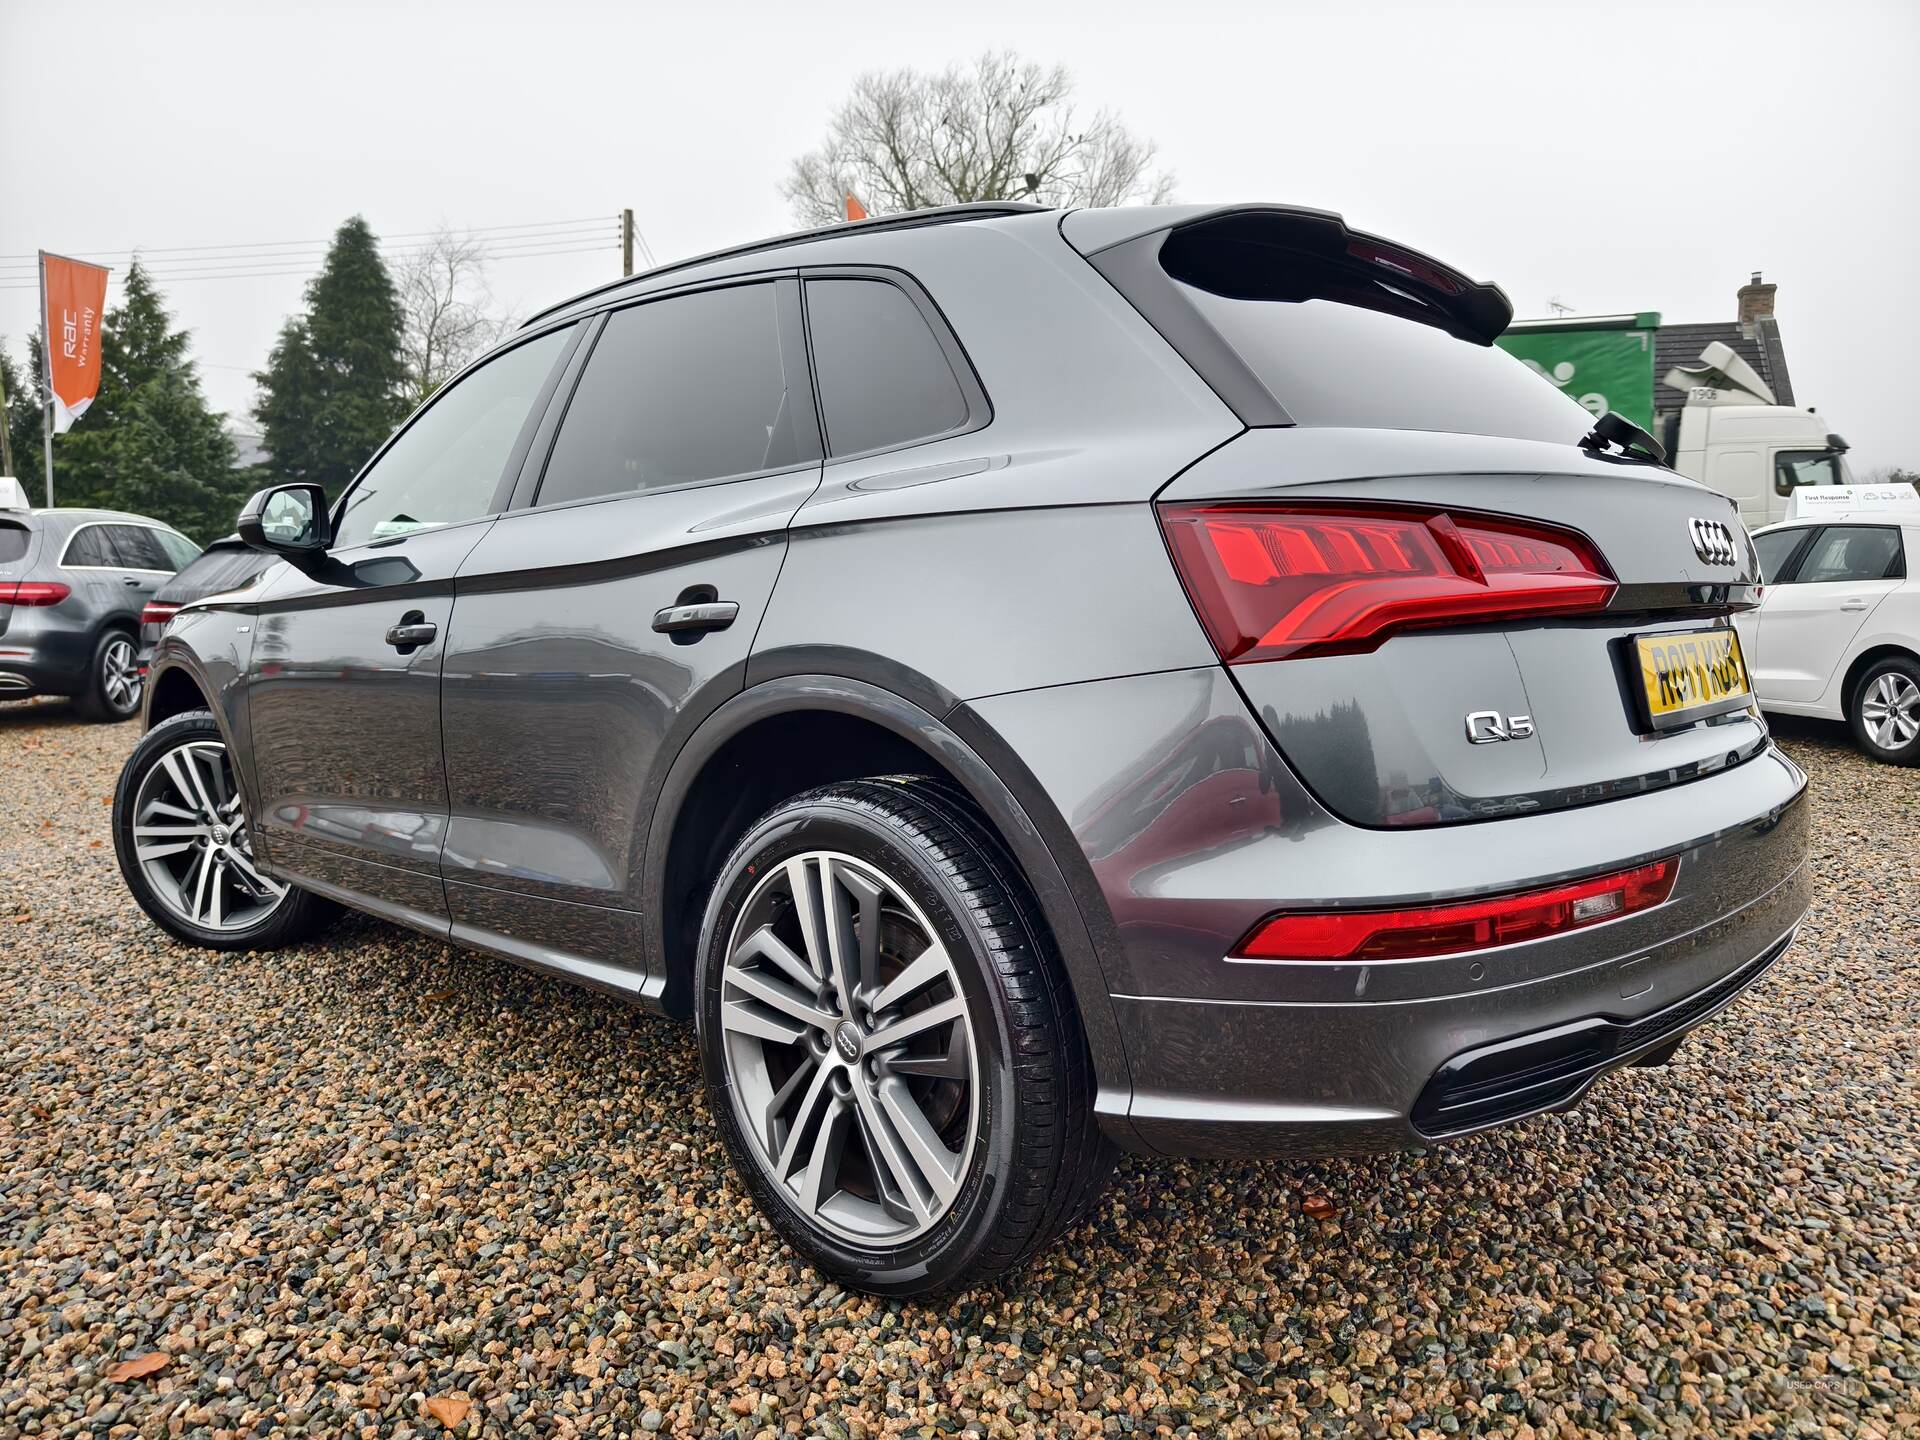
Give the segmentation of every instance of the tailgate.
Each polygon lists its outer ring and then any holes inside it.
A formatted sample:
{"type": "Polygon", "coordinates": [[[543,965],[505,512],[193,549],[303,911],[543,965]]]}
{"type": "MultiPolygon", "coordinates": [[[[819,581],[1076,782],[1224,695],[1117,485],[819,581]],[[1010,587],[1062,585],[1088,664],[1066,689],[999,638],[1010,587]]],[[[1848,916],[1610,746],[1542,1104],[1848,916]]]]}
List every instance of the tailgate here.
{"type": "Polygon", "coordinates": [[[1401,630],[1353,653],[1311,653],[1229,665],[1229,672],[1290,765],[1329,808],[1354,824],[1388,826],[1433,825],[1590,803],[1679,783],[1743,762],[1764,748],[1767,732],[1751,704],[1719,693],[1684,722],[1649,714],[1635,639],[1728,629],[1731,609],[1751,604],[1757,566],[1730,501],[1660,468],[1595,460],[1570,447],[1453,435],[1301,428],[1252,430],[1183,474],[1159,497],[1165,514],[1183,502],[1250,501],[1259,504],[1433,510],[1460,518],[1503,516],[1554,526],[1587,537],[1618,584],[1599,611],[1401,630]],[[1696,546],[1700,520],[1725,528],[1733,543],[1696,546]]]}

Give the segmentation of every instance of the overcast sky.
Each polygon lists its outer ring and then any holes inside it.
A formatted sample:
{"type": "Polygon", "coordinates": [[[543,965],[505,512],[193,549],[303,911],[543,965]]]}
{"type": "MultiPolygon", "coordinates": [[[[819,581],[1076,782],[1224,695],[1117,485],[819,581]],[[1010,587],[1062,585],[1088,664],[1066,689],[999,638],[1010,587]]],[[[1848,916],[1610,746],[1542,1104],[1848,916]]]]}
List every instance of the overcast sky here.
{"type": "MultiPolygon", "coordinates": [[[[1664,4],[1139,4],[765,4],[386,3],[381,5],[0,0],[0,129],[8,159],[0,199],[0,329],[18,356],[34,319],[31,255],[39,247],[84,255],[145,247],[178,319],[192,329],[207,391],[217,406],[243,416],[276,328],[300,304],[300,274],[206,279],[208,246],[322,241],[352,212],[388,238],[472,226],[521,252],[492,264],[494,291],[521,313],[618,273],[614,215],[629,204],[660,261],[792,228],[776,187],[791,157],[815,144],[853,77],[867,67],[937,67],[994,46],[1072,67],[1085,108],[1110,107],[1158,146],[1183,201],[1277,200],[1322,206],[1506,287],[1520,316],[1543,315],[1554,298],[1584,313],[1658,310],[1671,322],[1732,318],[1735,290],[1755,268],[1779,284],[1778,309],[1798,403],[1816,405],[1853,444],[1856,467],[1920,466],[1915,350],[1920,341],[1920,6],[1915,0],[1664,4]],[[585,242],[593,254],[537,254],[585,242]]],[[[309,252],[293,244],[268,268],[300,270],[309,252]]]]}

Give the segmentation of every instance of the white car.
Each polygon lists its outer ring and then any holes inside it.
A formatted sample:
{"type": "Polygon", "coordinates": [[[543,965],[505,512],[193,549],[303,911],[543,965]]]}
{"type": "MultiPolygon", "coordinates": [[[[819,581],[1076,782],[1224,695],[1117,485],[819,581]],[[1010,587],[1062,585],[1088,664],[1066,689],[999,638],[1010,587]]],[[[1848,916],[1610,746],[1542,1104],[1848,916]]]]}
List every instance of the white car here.
{"type": "Polygon", "coordinates": [[[1757,700],[1765,711],[1848,721],[1861,748],[1877,759],[1896,764],[1920,764],[1920,579],[1912,578],[1911,556],[1920,555],[1920,493],[1904,486],[1824,486],[1795,492],[1787,521],[1753,532],[1764,582],[1759,607],[1734,618],[1757,700]]]}

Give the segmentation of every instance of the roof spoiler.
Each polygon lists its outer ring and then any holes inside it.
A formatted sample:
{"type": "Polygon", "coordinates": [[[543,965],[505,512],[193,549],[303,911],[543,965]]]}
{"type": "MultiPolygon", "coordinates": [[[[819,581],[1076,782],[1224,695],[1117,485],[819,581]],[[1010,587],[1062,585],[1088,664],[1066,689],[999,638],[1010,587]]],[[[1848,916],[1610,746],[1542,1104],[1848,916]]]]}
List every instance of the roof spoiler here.
{"type": "MultiPolygon", "coordinates": [[[[1337,213],[1302,207],[1255,205],[1180,212],[1159,230],[1158,260],[1170,277],[1227,298],[1277,300],[1331,299],[1392,313],[1435,326],[1474,343],[1489,345],[1513,320],[1513,306],[1499,286],[1474,281],[1456,269],[1407,246],[1350,228],[1337,213]]],[[[1115,239],[1105,234],[1095,253],[1143,236],[1136,234],[1115,239]]]]}

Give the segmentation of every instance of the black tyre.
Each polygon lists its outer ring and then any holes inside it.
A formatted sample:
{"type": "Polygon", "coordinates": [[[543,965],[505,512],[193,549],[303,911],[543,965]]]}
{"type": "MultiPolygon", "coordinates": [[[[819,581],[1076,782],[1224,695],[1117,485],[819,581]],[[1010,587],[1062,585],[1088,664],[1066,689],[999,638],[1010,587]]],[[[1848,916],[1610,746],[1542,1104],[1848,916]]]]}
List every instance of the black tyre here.
{"type": "Polygon", "coordinates": [[[947,789],[907,779],[868,779],[827,786],[781,804],[750,829],[721,868],[704,918],[696,979],[699,1036],[711,1109],[740,1176],[782,1236],[823,1272],[860,1290],[920,1297],[986,1280],[1028,1259],[1091,1205],[1115,1156],[1093,1121],[1091,1059],[1062,967],[1013,861],[966,805],[947,789]]]}
{"type": "Polygon", "coordinates": [[[200,709],[175,715],[147,732],[123,767],[113,800],[114,845],[123,877],[141,907],[164,929],[187,944],[219,950],[267,950],[294,943],[311,936],[338,912],[330,901],[264,876],[253,865],[250,832],[226,747],[212,713],[200,709]]]}
{"type": "Polygon", "coordinates": [[[96,645],[84,689],[75,696],[75,709],[84,718],[95,721],[117,723],[130,719],[140,711],[143,687],[138,673],[137,648],[134,639],[123,630],[107,630],[96,645]]]}
{"type": "Polygon", "coordinates": [[[1867,754],[1888,764],[1920,765],[1920,662],[1904,657],[1889,657],[1873,663],[1860,675],[1850,699],[1849,718],[1857,743],[1867,754]]]}

